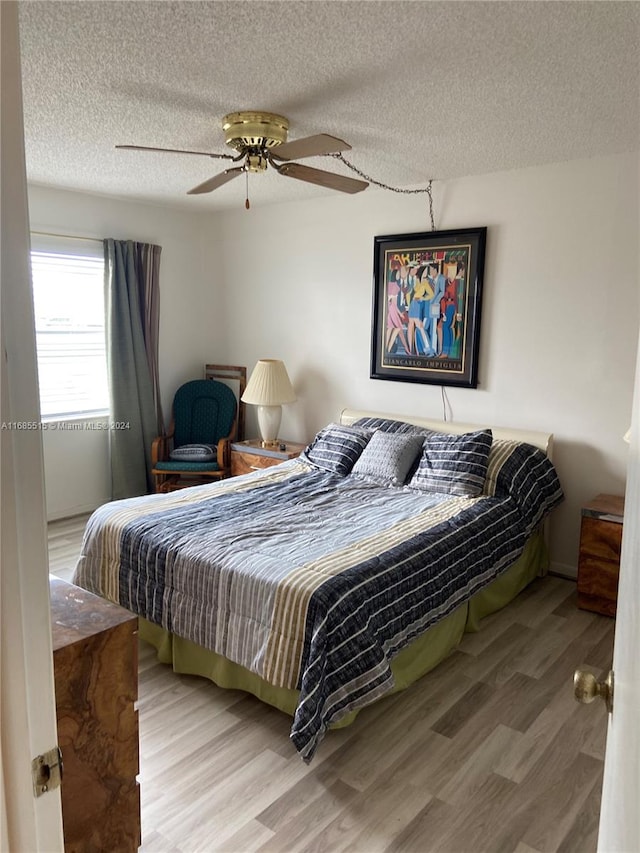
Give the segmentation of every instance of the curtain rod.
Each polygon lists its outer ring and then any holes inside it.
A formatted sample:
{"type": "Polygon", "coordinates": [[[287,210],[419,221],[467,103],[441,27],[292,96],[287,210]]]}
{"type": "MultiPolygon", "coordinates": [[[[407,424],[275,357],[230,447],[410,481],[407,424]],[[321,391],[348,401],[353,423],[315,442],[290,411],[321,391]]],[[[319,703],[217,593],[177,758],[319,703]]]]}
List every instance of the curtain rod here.
{"type": "Polygon", "coordinates": [[[75,235],[57,233],[49,232],[44,232],[35,230],[31,230],[30,233],[41,236],[61,237],[61,238],[82,240],[103,243],[103,239],[95,238],[83,237],[75,235]]]}

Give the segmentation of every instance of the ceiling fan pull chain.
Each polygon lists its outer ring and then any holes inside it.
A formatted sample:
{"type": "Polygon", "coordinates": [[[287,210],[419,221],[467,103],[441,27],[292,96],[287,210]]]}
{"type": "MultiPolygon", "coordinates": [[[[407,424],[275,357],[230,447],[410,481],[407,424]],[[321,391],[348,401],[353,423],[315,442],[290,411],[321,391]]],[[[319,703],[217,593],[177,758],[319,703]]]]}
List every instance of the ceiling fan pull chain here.
{"type": "Polygon", "coordinates": [[[245,173],[246,179],[246,193],[245,206],[246,210],[250,210],[249,191],[248,183],[249,177],[248,169],[245,173]]]}
{"type": "Polygon", "coordinates": [[[431,230],[435,231],[433,204],[432,186],[433,180],[431,179],[426,190],[428,196],[429,202],[429,210],[431,226],[431,230]]]}
{"type": "Polygon", "coordinates": [[[431,226],[431,230],[435,231],[433,207],[432,187],[433,179],[430,179],[427,188],[409,189],[392,186],[376,180],[368,175],[351,163],[339,152],[328,155],[339,160],[351,170],[370,183],[375,185],[383,189],[402,194],[427,194],[429,199],[429,209],[431,226]]]}

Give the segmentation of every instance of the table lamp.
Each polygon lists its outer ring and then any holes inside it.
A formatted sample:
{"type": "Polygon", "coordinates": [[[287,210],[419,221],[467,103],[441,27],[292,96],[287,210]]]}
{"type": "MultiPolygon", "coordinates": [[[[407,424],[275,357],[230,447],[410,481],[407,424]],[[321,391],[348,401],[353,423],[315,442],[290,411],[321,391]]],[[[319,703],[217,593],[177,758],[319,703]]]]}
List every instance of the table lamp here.
{"type": "Polygon", "coordinates": [[[258,406],[258,423],[263,447],[278,445],[278,431],[280,427],[282,411],[281,405],[295,401],[296,397],[284,364],[281,360],[271,359],[262,359],[257,362],[241,398],[244,403],[258,406]]]}

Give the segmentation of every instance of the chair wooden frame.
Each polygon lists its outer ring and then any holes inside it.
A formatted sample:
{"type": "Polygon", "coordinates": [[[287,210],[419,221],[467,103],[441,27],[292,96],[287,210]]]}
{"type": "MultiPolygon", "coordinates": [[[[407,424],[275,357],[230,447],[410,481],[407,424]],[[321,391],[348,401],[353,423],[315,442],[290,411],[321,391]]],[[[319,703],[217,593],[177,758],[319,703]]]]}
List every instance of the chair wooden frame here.
{"type": "Polygon", "coordinates": [[[238,399],[237,422],[237,441],[242,441],[245,437],[245,405],[242,401],[242,396],[246,388],[247,380],[247,371],[246,367],[240,366],[232,366],[213,364],[206,364],[204,368],[204,378],[208,379],[226,381],[237,381],[239,386],[237,398],[238,399]]]}
{"type": "Polygon", "coordinates": [[[200,474],[186,470],[170,472],[155,468],[159,461],[168,459],[173,443],[175,424],[173,415],[168,433],[155,439],[152,445],[152,473],[155,478],[155,493],[166,493],[193,485],[210,482],[230,476],[230,443],[244,438],[244,404],[240,399],[246,387],[246,367],[208,364],[204,366],[204,380],[223,381],[227,385],[229,380],[238,382],[236,415],[232,429],[229,435],[219,440],[217,447],[217,460],[218,470],[200,474]]]}

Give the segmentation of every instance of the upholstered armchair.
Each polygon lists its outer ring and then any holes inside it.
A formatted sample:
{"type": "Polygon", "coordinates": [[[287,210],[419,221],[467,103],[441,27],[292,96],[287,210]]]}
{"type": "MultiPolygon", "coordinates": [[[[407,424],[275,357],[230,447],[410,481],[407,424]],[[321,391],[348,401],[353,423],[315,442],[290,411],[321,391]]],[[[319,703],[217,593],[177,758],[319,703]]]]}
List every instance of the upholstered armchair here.
{"type": "Polygon", "coordinates": [[[155,439],[152,445],[152,472],[155,477],[155,492],[168,492],[189,486],[226,478],[230,473],[230,443],[237,439],[238,411],[238,401],[231,388],[221,382],[210,380],[193,380],[181,386],[176,393],[173,404],[171,426],[168,434],[155,439]]]}

